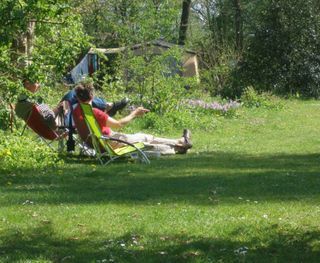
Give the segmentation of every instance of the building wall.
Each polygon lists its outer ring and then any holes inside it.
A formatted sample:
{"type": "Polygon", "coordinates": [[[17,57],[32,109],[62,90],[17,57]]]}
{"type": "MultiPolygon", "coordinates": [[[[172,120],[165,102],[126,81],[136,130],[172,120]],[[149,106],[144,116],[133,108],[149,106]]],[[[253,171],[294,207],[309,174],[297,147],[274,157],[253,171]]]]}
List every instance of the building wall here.
{"type": "MultiPolygon", "coordinates": [[[[185,52],[185,53],[182,59],[182,65],[184,70],[183,75],[185,77],[195,77],[199,80],[198,62],[197,55],[190,52],[185,52]]],[[[169,48],[158,46],[152,46],[152,54],[159,55],[161,54],[169,48]]],[[[141,48],[138,48],[133,51],[135,55],[140,55],[144,54],[145,51],[141,48]]]]}
{"type": "Polygon", "coordinates": [[[183,74],[184,77],[195,77],[199,78],[198,67],[198,63],[197,56],[195,55],[189,55],[185,56],[183,64],[184,71],[183,74]]]}

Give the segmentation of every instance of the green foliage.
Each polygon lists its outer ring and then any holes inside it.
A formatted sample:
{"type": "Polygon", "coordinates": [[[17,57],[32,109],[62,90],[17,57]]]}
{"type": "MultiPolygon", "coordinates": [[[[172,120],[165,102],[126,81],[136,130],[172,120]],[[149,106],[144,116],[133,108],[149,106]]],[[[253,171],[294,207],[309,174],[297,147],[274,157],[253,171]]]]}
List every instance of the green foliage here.
{"type": "Polygon", "coordinates": [[[10,117],[10,111],[7,107],[7,106],[0,102],[0,130],[5,130],[9,129],[10,117]]]}
{"type": "Polygon", "coordinates": [[[17,134],[7,133],[0,131],[0,160],[1,166],[0,170],[5,172],[14,170],[35,169],[41,169],[55,166],[59,161],[57,153],[51,150],[49,147],[38,140],[30,140],[30,136],[21,136],[17,134]]]}
{"type": "Polygon", "coordinates": [[[283,107],[284,106],[282,101],[277,97],[273,95],[269,92],[262,92],[258,93],[252,86],[248,86],[250,87],[245,88],[241,96],[241,100],[242,104],[246,107],[252,108],[253,107],[260,107],[270,109],[279,109],[283,107]]]}
{"type": "Polygon", "coordinates": [[[192,32],[188,42],[192,49],[197,50],[200,64],[200,71],[201,87],[205,92],[209,92],[213,96],[221,96],[225,98],[235,98],[234,86],[232,88],[233,77],[232,73],[237,64],[239,57],[239,53],[235,50],[234,37],[234,20],[233,8],[229,5],[234,5],[229,1],[207,1],[206,3],[202,2],[193,8],[198,11],[195,18],[198,32],[192,32]]]}
{"type": "Polygon", "coordinates": [[[12,51],[11,53],[10,45],[3,45],[0,41],[0,96],[3,103],[7,102],[11,102],[15,100],[18,91],[21,87],[21,83],[17,82],[15,78],[15,76],[21,74],[21,70],[17,67],[15,67],[13,63],[12,65],[11,55],[12,51]]]}
{"type": "Polygon", "coordinates": [[[211,111],[205,111],[201,109],[197,108],[191,108],[186,106],[182,104],[177,110],[160,115],[155,112],[150,112],[142,118],[134,119],[136,120],[124,129],[128,133],[134,133],[138,131],[145,131],[148,133],[160,134],[164,134],[173,133],[177,131],[181,131],[185,128],[191,129],[193,131],[212,131],[216,129],[217,123],[217,119],[222,115],[214,113],[211,111]]]}
{"type": "Polygon", "coordinates": [[[318,10],[318,2],[313,0],[301,0],[295,1],[291,0],[281,1],[271,0],[259,5],[259,9],[253,9],[252,16],[255,22],[251,28],[251,38],[249,39],[248,46],[244,53],[243,60],[240,65],[237,77],[243,81],[243,86],[254,85],[257,89],[266,91],[269,90],[284,94],[293,94],[297,92],[306,96],[319,96],[320,72],[320,61],[318,56],[319,44],[319,36],[320,18],[318,10]]]}
{"type": "Polygon", "coordinates": [[[96,46],[107,47],[115,47],[131,45],[153,40],[163,37],[170,41],[175,42],[178,36],[178,26],[176,22],[180,12],[181,2],[176,0],[172,1],[155,1],[151,0],[141,1],[137,0],[125,1],[112,0],[106,1],[101,1],[75,0],[74,4],[82,18],[85,29],[88,34],[93,37],[93,41],[96,46]]]}
{"type": "Polygon", "coordinates": [[[113,99],[122,97],[126,91],[125,96],[129,96],[133,105],[142,105],[154,112],[161,114],[169,113],[178,109],[181,101],[185,97],[189,96],[197,89],[196,79],[182,77],[182,70],[181,63],[183,50],[178,47],[173,47],[167,50],[163,50],[158,54],[154,54],[152,44],[146,43],[141,48],[141,54],[135,54],[133,50],[128,49],[123,53],[118,55],[117,60],[113,62],[113,76],[107,73],[102,84],[102,89],[106,96],[113,99]]]}
{"type": "MultiPolygon", "coordinates": [[[[48,1],[36,0],[34,1],[1,1],[0,6],[0,24],[5,26],[0,26],[0,88],[1,106],[5,106],[1,114],[3,122],[7,120],[5,108],[7,108],[9,103],[15,103],[19,93],[24,92],[22,86],[22,80],[27,79],[33,82],[40,82],[43,86],[48,85],[53,86],[60,80],[67,70],[75,61],[83,48],[89,46],[88,42],[88,38],[84,33],[79,15],[75,14],[69,3],[73,1],[48,1]],[[34,23],[34,27],[30,26],[34,23]]],[[[8,123],[4,123],[1,127],[7,127],[8,123]]],[[[41,94],[46,98],[49,94],[41,94]]]]}
{"type": "Polygon", "coordinates": [[[320,63],[318,52],[320,44],[319,30],[320,26],[319,5],[317,0],[298,1],[288,0],[283,1],[269,0],[253,1],[241,0],[240,17],[236,18],[236,9],[234,3],[240,3],[240,1],[216,1],[210,0],[195,2],[193,8],[194,12],[192,17],[191,32],[188,43],[194,49],[200,51],[202,68],[206,70],[202,74],[203,83],[206,90],[213,91],[212,93],[222,95],[223,97],[236,98],[240,96],[244,88],[251,85],[261,91],[271,91],[279,94],[294,94],[298,93],[303,96],[319,97],[320,69],[320,63]],[[235,22],[240,22],[240,31],[243,41],[243,49],[236,50],[235,22]]]}
{"type": "Polygon", "coordinates": [[[10,92],[15,94],[15,90],[19,85],[19,80],[26,78],[33,82],[37,81],[43,83],[53,83],[59,80],[65,74],[68,67],[74,63],[79,53],[83,50],[84,46],[88,46],[88,38],[83,32],[81,22],[78,15],[72,13],[71,6],[65,1],[44,2],[44,1],[37,0],[35,1],[3,1],[0,5],[0,23],[7,26],[0,27],[0,36],[2,40],[0,44],[0,79],[1,95],[10,92]],[[35,23],[34,32],[30,32],[30,23],[35,23]],[[28,39],[28,44],[24,43],[28,39]]]}
{"type": "Polygon", "coordinates": [[[74,14],[70,14],[71,10],[57,18],[58,23],[56,25],[44,24],[39,24],[38,28],[39,34],[35,43],[36,46],[33,53],[33,62],[32,66],[35,65],[41,71],[40,74],[44,75],[44,81],[52,85],[61,79],[66,72],[76,61],[81,53],[91,45],[88,43],[89,38],[83,32],[80,16],[74,14]]]}
{"type": "Polygon", "coordinates": [[[209,92],[213,96],[222,95],[225,97],[232,97],[226,91],[226,86],[230,85],[231,72],[232,68],[230,64],[226,61],[222,62],[220,62],[216,63],[209,68],[209,69],[201,71],[201,86],[204,90],[205,91],[209,92]]]}

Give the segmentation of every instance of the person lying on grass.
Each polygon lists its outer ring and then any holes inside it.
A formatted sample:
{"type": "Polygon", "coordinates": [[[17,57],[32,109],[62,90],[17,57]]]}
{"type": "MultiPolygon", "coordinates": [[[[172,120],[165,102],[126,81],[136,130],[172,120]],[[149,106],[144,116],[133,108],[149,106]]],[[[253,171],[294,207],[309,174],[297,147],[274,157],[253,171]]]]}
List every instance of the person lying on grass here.
{"type": "MultiPolygon", "coordinates": [[[[191,138],[191,134],[188,129],[184,129],[182,137],[177,139],[161,138],[148,134],[141,133],[131,134],[126,134],[113,131],[112,129],[118,129],[125,126],[137,117],[141,117],[149,111],[149,110],[139,106],[128,115],[118,120],[111,117],[106,113],[93,107],[93,112],[100,127],[103,134],[112,138],[119,139],[131,143],[143,142],[151,151],[158,152],[163,155],[168,154],[174,154],[178,153],[182,154],[186,153],[192,147],[191,138]]],[[[92,83],[86,82],[81,82],[76,85],[75,90],[77,98],[80,103],[84,103],[91,104],[94,97],[94,88],[92,83]]],[[[78,129],[86,130],[86,124],[82,112],[80,104],[75,106],[73,113],[73,118],[78,129]]],[[[118,147],[123,146],[117,142],[114,142],[113,147],[118,147]]]]}

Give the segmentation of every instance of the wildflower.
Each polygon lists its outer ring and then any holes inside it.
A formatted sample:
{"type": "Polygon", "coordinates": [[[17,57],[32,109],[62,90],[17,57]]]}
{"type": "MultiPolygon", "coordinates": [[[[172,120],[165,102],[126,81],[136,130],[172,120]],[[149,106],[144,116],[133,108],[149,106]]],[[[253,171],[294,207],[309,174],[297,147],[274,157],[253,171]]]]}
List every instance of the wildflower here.
{"type": "Polygon", "coordinates": [[[234,249],[234,253],[240,255],[244,255],[242,256],[246,255],[246,254],[248,251],[248,247],[244,246],[245,247],[241,247],[235,250],[234,249]]]}
{"type": "Polygon", "coordinates": [[[194,108],[201,108],[209,110],[212,110],[224,113],[226,113],[230,110],[238,108],[240,105],[240,103],[231,100],[227,103],[223,104],[216,102],[207,103],[202,100],[196,100],[188,99],[190,100],[186,100],[185,103],[186,104],[194,108]]]}

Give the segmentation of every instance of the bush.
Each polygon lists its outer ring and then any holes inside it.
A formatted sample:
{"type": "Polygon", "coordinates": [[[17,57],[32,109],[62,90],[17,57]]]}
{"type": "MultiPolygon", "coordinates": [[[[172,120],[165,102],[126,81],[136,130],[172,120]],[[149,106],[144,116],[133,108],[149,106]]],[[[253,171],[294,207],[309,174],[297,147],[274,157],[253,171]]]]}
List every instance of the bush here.
{"type": "Polygon", "coordinates": [[[241,101],[244,106],[247,107],[251,108],[256,107],[261,107],[269,109],[279,109],[283,107],[283,105],[280,99],[270,93],[266,92],[258,93],[252,86],[248,86],[250,87],[245,88],[241,96],[241,101]]]}
{"type": "Polygon", "coordinates": [[[8,172],[12,171],[30,169],[38,169],[50,167],[55,166],[59,161],[58,154],[50,149],[44,144],[39,141],[31,140],[30,141],[30,137],[17,135],[17,134],[2,132],[0,130],[0,160],[1,166],[0,171],[8,172]]]}
{"type": "Polygon", "coordinates": [[[176,111],[174,112],[167,113],[163,115],[159,115],[155,112],[151,112],[147,114],[142,118],[136,119],[131,125],[126,128],[126,132],[131,133],[135,132],[138,130],[147,130],[152,133],[163,134],[181,129],[188,128],[195,128],[195,122],[193,116],[190,112],[182,111],[176,111]],[[174,127],[172,126],[174,122],[174,127]]]}
{"type": "Polygon", "coordinates": [[[319,28],[320,24],[320,17],[317,8],[319,2],[312,0],[287,0],[283,1],[271,0],[262,3],[260,11],[254,10],[254,15],[256,16],[255,23],[252,23],[253,27],[249,29],[252,33],[242,59],[235,75],[243,82],[242,87],[250,85],[254,85],[256,89],[263,91],[271,91],[280,94],[293,94],[297,93],[307,96],[320,97],[320,92],[319,88],[320,82],[320,61],[318,53],[320,42],[319,28]]]}
{"type": "Polygon", "coordinates": [[[182,58],[182,49],[178,48],[172,48],[160,54],[155,55],[150,49],[147,44],[142,50],[142,54],[138,56],[134,54],[129,50],[122,54],[113,62],[115,66],[113,69],[115,71],[113,76],[109,75],[105,75],[103,82],[102,89],[107,95],[113,99],[120,98],[125,93],[131,100],[134,105],[142,105],[152,111],[162,115],[166,114],[172,111],[176,111],[177,106],[182,98],[195,89],[196,83],[196,78],[186,78],[182,76],[183,69],[181,64],[182,58]]]}
{"type": "Polygon", "coordinates": [[[4,105],[0,101],[0,128],[1,130],[5,130],[9,129],[10,123],[10,110],[4,105]]]}
{"type": "Polygon", "coordinates": [[[211,131],[215,129],[217,122],[217,117],[222,115],[214,112],[210,110],[205,110],[201,108],[188,107],[187,105],[183,104],[179,106],[179,108],[173,111],[161,115],[154,112],[147,113],[143,118],[134,119],[136,120],[133,122],[125,129],[127,133],[133,133],[139,131],[147,131],[147,133],[166,134],[187,128],[194,130],[211,131]]]}

